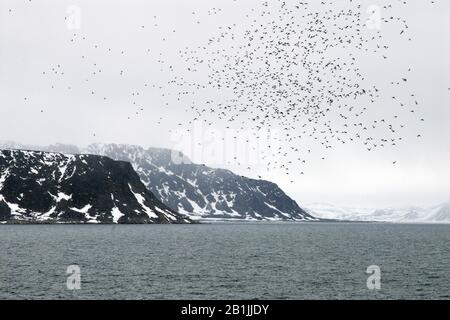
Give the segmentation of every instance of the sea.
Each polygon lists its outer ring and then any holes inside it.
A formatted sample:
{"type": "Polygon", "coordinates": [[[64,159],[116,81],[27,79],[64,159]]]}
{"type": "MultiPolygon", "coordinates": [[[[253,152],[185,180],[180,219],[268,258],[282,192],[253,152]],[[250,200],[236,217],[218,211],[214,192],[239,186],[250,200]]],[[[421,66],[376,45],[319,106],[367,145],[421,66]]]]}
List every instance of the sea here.
{"type": "Polygon", "coordinates": [[[450,299],[450,225],[390,224],[370,223],[227,223],[188,225],[0,225],[0,299],[190,299],[307,299],[389,299],[450,299]]]}

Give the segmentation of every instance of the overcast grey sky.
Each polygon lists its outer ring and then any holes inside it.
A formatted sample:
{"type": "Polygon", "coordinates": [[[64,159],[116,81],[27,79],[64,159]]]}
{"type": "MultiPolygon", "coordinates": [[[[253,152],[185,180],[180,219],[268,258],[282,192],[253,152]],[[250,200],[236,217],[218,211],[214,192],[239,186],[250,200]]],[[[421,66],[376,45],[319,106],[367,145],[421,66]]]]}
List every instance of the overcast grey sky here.
{"type": "MultiPolygon", "coordinates": [[[[296,175],[293,183],[281,171],[267,170],[250,162],[251,170],[246,170],[246,155],[257,156],[244,144],[235,161],[221,157],[211,159],[191,146],[181,146],[176,134],[178,124],[188,117],[184,106],[176,102],[174,91],[157,89],[173,77],[167,70],[168,66],[183,68],[178,52],[186,47],[202,46],[208,38],[217,34],[218,27],[232,24],[243,25],[247,13],[261,5],[262,0],[150,0],[107,0],[68,1],[64,0],[0,0],[0,140],[12,140],[28,144],[68,143],[83,146],[95,142],[117,142],[159,147],[182,148],[193,160],[217,167],[225,167],[251,177],[261,176],[277,183],[299,203],[326,202],[345,205],[388,206],[435,204],[450,200],[450,39],[450,3],[446,1],[410,1],[394,10],[395,14],[407,19],[413,42],[401,42],[391,28],[382,25],[383,35],[392,42],[390,62],[386,64],[363,58],[361,67],[371,81],[386,89],[381,103],[376,105],[381,116],[393,108],[391,95],[413,92],[420,101],[420,116],[426,119],[425,123],[406,119],[408,142],[393,148],[369,152],[359,145],[341,145],[328,152],[325,160],[320,160],[321,151],[314,151],[302,177],[296,175]],[[408,78],[408,92],[398,92],[384,83],[399,76],[411,66],[412,71],[408,78]],[[80,29],[73,29],[73,17],[80,9],[80,29]],[[422,139],[413,139],[420,132],[422,139]]],[[[391,1],[360,1],[363,13],[372,5],[383,6],[391,1]]],[[[214,129],[227,135],[224,123],[217,122],[214,129]]],[[[307,147],[316,150],[311,141],[304,141],[307,147]]],[[[198,140],[206,145],[212,141],[200,141],[209,138],[199,136],[198,140]]]]}

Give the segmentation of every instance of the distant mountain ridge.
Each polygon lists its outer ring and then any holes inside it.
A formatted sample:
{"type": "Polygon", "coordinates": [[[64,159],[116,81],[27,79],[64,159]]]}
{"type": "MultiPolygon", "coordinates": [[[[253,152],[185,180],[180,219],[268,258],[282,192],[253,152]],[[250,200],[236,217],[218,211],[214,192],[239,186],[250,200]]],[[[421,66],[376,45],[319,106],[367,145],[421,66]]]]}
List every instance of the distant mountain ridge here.
{"type": "Polygon", "coordinates": [[[423,207],[389,208],[380,209],[366,208],[358,208],[340,207],[329,204],[321,204],[319,203],[307,205],[308,211],[317,217],[324,219],[331,219],[353,221],[369,221],[384,222],[407,223],[450,223],[450,202],[433,206],[423,207]]]}
{"type": "Polygon", "coordinates": [[[70,155],[37,151],[13,150],[0,150],[0,222],[65,223],[190,223],[189,219],[176,213],[160,202],[142,183],[130,164],[126,162],[116,161],[106,157],[91,155],[70,155]]]}
{"type": "MultiPolygon", "coordinates": [[[[45,147],[34,147],[42,150],[76,154],[82,153],[105,156],[115,160],[130,162],[146,187],[163,203],[173,210],[196,220],[221,220],[236,219],[254,221],[260,220],[273,221],[314,221],[318,220],[299,206],[296,202],[289,197],[275,184],[268,181],[252,179],[237,175],[228,170],[211,168],[193,163],[184,155],[180,152],[168,149],[152,148],[146,149],[140,146],[98,143],[89,146],[83,150],[71,145],[58,144],[45,147]]],[[[2,144],[14,148],[33,147],[10,142],[2,144]]]]}

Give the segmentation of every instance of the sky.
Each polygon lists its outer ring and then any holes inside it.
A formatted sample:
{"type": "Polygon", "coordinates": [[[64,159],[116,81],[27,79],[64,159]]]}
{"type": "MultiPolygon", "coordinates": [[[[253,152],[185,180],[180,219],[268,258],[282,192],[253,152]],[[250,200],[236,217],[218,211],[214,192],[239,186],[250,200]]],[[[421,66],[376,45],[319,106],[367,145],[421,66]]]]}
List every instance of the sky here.
{"type": "MultiPolygon", "coordinates": [[[[381,24],[380,31],[391,46],[389,63],[384,63],[369,56],[361,56],[359,60],[361,69],[370,81],[383,89],[383,95],[370,114],[380,116],[392,112],[394,105],[390,96],[414,93],[420,103],[419,113],[426,121],[421,123],[412,117],[406,117],[405,142],[396,147],[369,152],[363,146],[356,144],[337,145],[330,151],[325,151],[308,139],[304,139],[299,147],[312,150],[307,165],[303,166],[304,176],[295,171],[296,156],[277,159],[283,163],[294,162],[291,175],[268,167],[260,159],[267,146],[280,143],[278,136],[286,133],[273,127],[269,139],[254,140],[229,124],[218,120],[214,114],[204,116],[213,126],[207,126],[195,121],[186,127],[186,119],[192,119],[186,100],[178,101],[173,87],[165,86],[174,76],[183,75],[186,68],[179,52],[204,46],[208,38],[217,34],[220,27],[235,24],[235,30],[245,30],[246,16],[261,7],[262,0],[151,0],[82,1],[48,0],[0,0],[0,140],[11,140],[27,144],[46,145],[56,143],[75,144],[82,147],[94,142],[111,142],[180,149],[195,161],[215,167],[228,168],[240,174],[255,178],[261,177],[279,184],[283,190],[301,204],[321,202],[339,205],[376,207],[437,204],[450,201],[450,40],[450,3],[446,1],[406,1],[406,5],[394,4],[394,9],[385,12],[383,5],[392,1],[361,1],[361,11],[369,16],[370,7],[379,6],[381,16],[388,18],[393,13],[407,20],[412,41],[399,41],[398,29],[381,24]],[[407,88],[389,87],[389,81],[400,77],[410,68],[407,88]]],[[[214,92],[202,91],[194,95],[194,99],[222,98],[214,92]]],[[[348,1],[342,0],[338,5],[345,7],[348,1]]]]}

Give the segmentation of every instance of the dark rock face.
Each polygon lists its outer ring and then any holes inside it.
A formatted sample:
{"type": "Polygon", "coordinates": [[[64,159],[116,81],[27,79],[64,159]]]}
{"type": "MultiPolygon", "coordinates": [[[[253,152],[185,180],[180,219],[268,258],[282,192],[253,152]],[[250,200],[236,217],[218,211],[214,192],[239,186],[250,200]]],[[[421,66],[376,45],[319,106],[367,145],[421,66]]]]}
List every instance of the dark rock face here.
{"type": "Polygon", "coordinates": [[[236,175],[228,170],[214,169],[201,165],[194,164],[181,153],[167,149],[150,148],[146,150],[138,146],[107,144],[95,144],[89,146],[85,153],[103,155],[118,160],[131,162],[134,168],[147,188],[162,202],[172,209],[196,219],[201,218],[264,220],[312,221],[317,220],[301,208],[274,183],[262,180],[256,180],[236,175]]]}
{"type": "Polygon", "coordinates": [[[189,219],[175,212],[160,202],[142,183],[130,164],[126,162],[115,161],[106,157],[90,155],[68,155],[53,153],[17,150],[0,150],[0,221],[17,222],[49,222],[72,223],[190,223],[189,219]]]}

